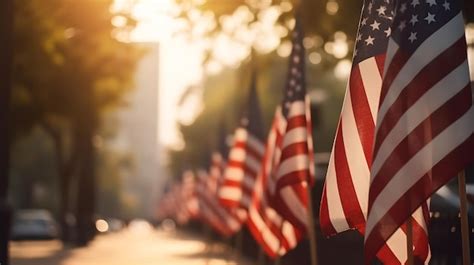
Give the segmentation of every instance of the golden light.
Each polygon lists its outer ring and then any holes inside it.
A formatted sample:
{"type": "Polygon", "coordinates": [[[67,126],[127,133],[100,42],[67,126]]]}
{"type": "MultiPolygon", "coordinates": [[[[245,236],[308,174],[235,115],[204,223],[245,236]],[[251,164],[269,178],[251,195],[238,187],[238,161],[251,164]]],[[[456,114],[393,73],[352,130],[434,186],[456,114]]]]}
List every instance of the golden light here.
{"type": "Polygon", "coordinates": [[[317,52],[313,52],[309,54],[309,61],[313,64],[317,65],[318,64],[322,61],[322,55],[321,57],[320,53],[317,52]]]}
{"type": "MultiPolygon", "coordinates": [[[[199,113],[200,106],[198,96],[184,106],[182,112],[177,105],[180,97],[187,87],[199,84],[206,75],[212,75],[221,72],[224,67],[238,67],[241,63],[250,53],[250,49],[254,48],[258,53],[269,53],[275,51],[281,56],[288,56],[290,48],[289,44],[281,45],[281,38],[288,35],[288,30],[294,29],[295,19],[287,19],[283,26],[277,22],[281,14],[294,9],[290,0],[284,0],[273,6],[271,0],[249,0],[244,4],[240,6],[232,13],[218,19],[212,12],[197,8],[192,8],[188,14],[189,21],[178,16],[183,7],[172,0],[115,0],[110,12],[116,15],[111,22],[116,28],[113,33],[114,37],[125,42],[134,42],[159,43],[160,57],[160,65],[167,65],[159,68],[160,84],[159,125],[161,129],[160,142],[167,146],[172,147],[182,146],[182,137],[177,128],[177,121],[192,123],[197,115],[186,115],[186,113],[199,113]],[[137,21],[137,25],[131,33],[120,29],[127,22],[120,15],[123,11],[137,21]],[[221,23],[225,36],[210,34],[217,27],[217,23],[221,23]],[[212,56],[210,62],[203,64],[206,51],[210,51],[212,56]],[[191,40],[182,34],[179,32],[190,32],[191,40]],[[257,13],[251,12],[258,9],[257,13]]],[[[191,0],[191,4],[197,6],[204,4],[206,0],[191,0]]]]}
{"type": "Polygon", "coordinates": [[[339,8],[339,4],[335,1],[328,1],[326,5],[326,12],[330,15],[334,15],[338,12],[339,8]]]}
{"type": "Polygon", "coordinates": [[[333,56],[339,59],[341,59],[347,56],[349,49],[347,42],[342,40],[337,40],[333,43],[332,52],[333,56]]]}
{"type": "Polygon", "coordinates": [[[205,66],[205,68],[206,72],[212,75],[219,73],[222,69],[222,64],[214,60],[210,60],[205,66]]]}
{"type": "Polygon", "coordinates": [[[109,226],[107,222],[108,221],[102,220],[104,219],[101,219],[97,220],[95,224],[96,226],[97,231],[101,232],[102,233],[107,232],[109,230],[109,226]]]}
{"type": "Polygon", "coordinates": [[[325,53],[332,54],[333,54],[334,48],[334,43],[332,42],[327,42],[326,44],[325,42],[324,49],[327,52],[325,53]]]}
{"type": "Polygon", "coordinates": [[[118,28],[126,26],[127,22],[127,18],[123,17],[125,16],[118,15],[116,16],[114,16],[111,21],[112,25],[118,28]]]}
{"type": "Polygon", "coordinates": [[[335,77],[341,80],[346,80],[348,77],[350,73],[352,65],[351,61],[347,59],[345,59],[338,62],[334,70],[335,77]]]}
{"type": "Polygon", "coordinates": [[[281,9],[283,12],[287,12],[291,11],[293,7],[291,3],[292,2],[286,1],[282,1],[280,4],[281,9]]]}
{"type": "Polygon", "coordinates": [[[288,41],[285,41],[279,46],[277,50],[277,54],[281,57],[287,57],[289,56],[291,52],[292,46],[291,42],[287,40],[288,41]]]}
{"type": "Polygon", "coordinates": [[[344,32],[340,31],[338,31],[334,33],[334,38],[337,40],[341,40],[345,41],[347,40],[347,36],[344,32]]]}

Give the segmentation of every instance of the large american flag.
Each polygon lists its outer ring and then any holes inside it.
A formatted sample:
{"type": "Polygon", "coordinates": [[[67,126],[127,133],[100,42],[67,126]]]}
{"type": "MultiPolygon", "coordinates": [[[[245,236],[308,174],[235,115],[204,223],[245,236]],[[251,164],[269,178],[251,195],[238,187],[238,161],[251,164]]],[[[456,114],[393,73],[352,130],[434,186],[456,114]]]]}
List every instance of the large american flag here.
{"type": "Polygon", "coordinates": [[[267,170],[264,175],[265,191],[272,206],[286,219],[302,231],[306,229],[308,217],[308,195],[307,190],[314,180],[313,145],[311,133],[311,117],[309,107],[309,101],[306,97],[305,76],[305,52],[302,43],[303,35],[298,18],[292,36],[293,44],[288,71],[287,81],[284,90],[283,101],[276,111],[273,122],[272,133],[275,137],[267,141],[267,151],[270,158],[265,166],[267,170]]]}
{"type": "Polygon", "coordinates": [[[261,163],[265,149],[263,140],[264,136],[263,130],[263,126],[256,88],[255,73],[252,78],[252,83],[249,92],[248,104],[245,109],[239,126],[236,130],[234,136],[234,144],[230,151],[228,160],[224,175],[224,180],[219,190],[219,199],[224,206],[231,208],[239,208],[247,211],[250,205],[254,191],[257,175],[261,167],[261,163]]]}
{"type": "Polygon", "coordinates": [[[474,160],[472,153],[474,149],[474,117],[472,105],[472,95],[469,78],[464,31],[464,22],[461,10],[461,0],[401,0],[397,2],[387,50],[378,114],[369,192],[368,219],[366,227],[365,248],[366,262],[370,261],[380,248],[420,205],[435,191],[474,160]]]}
{"type": "MultiPolygon", "coordinates": [[[[391,1],[381,0],[366,0],[363,7],[357,35],[352,68],[347,88],[343,107],[337,130],[324,187],[320,211],[320,220],[323,233],[329,236],[351,229],[356,229],[364,235],[367,218],[369,185],[370,181],[370,169],[372,162],[372,152],[384,65],[387,52],[388,39],[392,32],[390,27],[394,16],[394,5],[391,1]]],[[[414,247],[414,253],[418,260],[428,262],[430,253],[428,244],[427,227],[426,223],[429,218],[428,206],[425,202],[413,215],[414,247]]],[[[407,259],[406,243],[407,239],[404,229],[398,229],[378,253],[378,257],[384,264],[404,264],[407,259]]]]}

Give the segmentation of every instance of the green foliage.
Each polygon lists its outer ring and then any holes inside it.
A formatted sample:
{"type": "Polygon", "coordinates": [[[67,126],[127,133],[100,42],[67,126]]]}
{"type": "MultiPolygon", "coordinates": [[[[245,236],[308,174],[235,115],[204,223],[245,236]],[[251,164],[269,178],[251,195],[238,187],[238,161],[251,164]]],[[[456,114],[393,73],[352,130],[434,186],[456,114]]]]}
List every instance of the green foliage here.
{"type": "Polygon", "coordinates": [[[38,127],[34,127],[29,134],[24,137],[13,144],[12,148],[10,172],[10,200],[15,208],[47,208],[56,213],[59,205],[57,199],[59,195],[57,190],[58,184],[57,173],[55,169],[56,166],[54,158],[54,152],[53,143],[42,129],[38,127]]]}
{"type": "MultiPolygon", "coordinates": [[[[83,147],[92,143],[93,137],[100,132],[103,115],[109,111],[123,105],[123,96],[131,90],[136,64],[145,51],[132,43],[119,42],[115,37],[117,31],[133,29],[134,21],[128,19],[128,25],[120,29],[115,28],[110,22],[114,15],[109,11],[113,0],[15,0],[14,43],[14,62],[13,89],[11,98],[12,130],[14,142],[19,142],[37,126],[41,126],[46,134],[42,139],[48,138],[52,141],[52,145],[44,159],[48,159],[53,163],[42,163],[48,169],[43,172],[55,171],[61,183],[66,183],[65,187],[61,186],[61,193],[66,195],[66,199],[77,192],[69,191],[69,187],[77,188],[81,182],[77,168],[86,163],[93,164],[94,159],[79,160],[77,153],[82,152],[82,157],[94,157],[93,151],[86,154],[83,147]],[[72,174],[76,174],[79,180],[75,185],[69,185],[72,174]]],[[[23,155],[14,155],[15,170],[22,173],[15,174],[22,177],[30,177],[30,171],[38,170],[38,163],[22,163],[23,155]]],[[[15,148],[14,152],[24,153],[24,157],[38,152],[35,145],[29,145],[21,149],[15,148]]],[[[117,181],[116,174],[111,174],[109,182],[117,181]]],[[[114,164],[104,158],[105,167],[114,164]]],[[[81,174],[94,176],[94,171],[81,174]]],[[[90,194],[96,191],[91,184],[90,194]]],[[[72,205],[61,200],[61,204],[72,205]]],[[[38,178],[48,177],[37,174],[38,178]]],[[[119,189],[117,184],[110,187],[119,189]]],[[[100,173],[111,172],[101,170],[100,173]]],[[[91,165],[87,168],[95,168],[91,165]]]]}
{"type": "Polygon", "coordinates": [[[27,129],[40,120],[52,115],[68,119],[82,115],[86,106],[92,106],[97,117],[104,111],[121,104],[122,95],[130,89],[136,62],[143,52],[134,45],[117,41],[112,35],[114,29],[110,22],[113,15],[109,11],[111,0],[88,1],[60,0],[17,0],[15,8],[15,27],[14,86],[12,100],[14,119],[14,128],[21,129],[27,129]]]}

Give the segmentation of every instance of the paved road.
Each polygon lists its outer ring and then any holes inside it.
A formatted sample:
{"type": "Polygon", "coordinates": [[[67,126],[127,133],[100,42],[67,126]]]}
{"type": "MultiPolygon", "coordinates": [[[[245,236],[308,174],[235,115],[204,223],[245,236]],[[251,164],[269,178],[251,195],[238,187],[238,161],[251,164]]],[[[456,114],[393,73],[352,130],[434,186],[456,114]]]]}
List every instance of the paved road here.
{"type": "Polygon", "coordinates": [[[130,229],[115,233],[98,236],[88,247],[80,248],[65,248],[59,241],[11,242],[12,265],[219,265],[232,264],[251,265],[249,261],[241,259],[237,262],[233,257],[233,251],[222,244],[213,244],[210,248],[197,236],[181,232],[156,230],[150,228],[130,229]]]}

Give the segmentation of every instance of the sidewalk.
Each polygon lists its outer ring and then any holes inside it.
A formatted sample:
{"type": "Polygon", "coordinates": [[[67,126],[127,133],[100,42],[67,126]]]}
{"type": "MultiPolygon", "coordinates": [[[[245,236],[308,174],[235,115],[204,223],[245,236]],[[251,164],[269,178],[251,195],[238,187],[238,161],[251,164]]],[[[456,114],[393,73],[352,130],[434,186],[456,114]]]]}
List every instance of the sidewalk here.
{"type": "Polygon", "coordinates": [[[227,246],[221,243],[216,243],[209,247],[204,243],[204,239],[199,236],[183,232],[167,232],[150,229],[138,231],[125,230],[117,233],[98,236],[88,247],[80,248],[64,248],[59,241],[11,242],[11,249],[12,265],[131,265],[220,265],[231,264],[248,265],[253,264],[248,260],[240,259],[236,261],[234,252],[227,246]]]}

